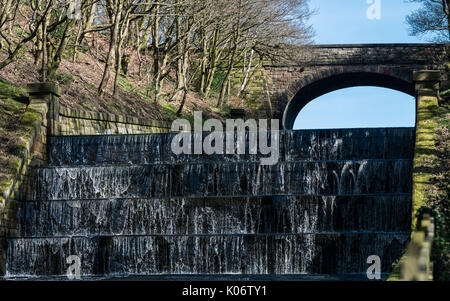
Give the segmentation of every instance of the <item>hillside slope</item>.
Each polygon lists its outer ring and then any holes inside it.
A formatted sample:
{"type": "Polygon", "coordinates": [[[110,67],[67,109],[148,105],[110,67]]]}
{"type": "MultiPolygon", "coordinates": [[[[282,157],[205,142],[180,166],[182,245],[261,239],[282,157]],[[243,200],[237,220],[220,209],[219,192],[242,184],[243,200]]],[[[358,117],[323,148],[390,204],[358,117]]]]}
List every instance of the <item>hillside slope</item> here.
{"type": "MultiPolygon", "coordinates": [[[[174,89],[174,79],[169,76],[162,87],[162,96],[156,104],[150,92],[146,91],[146,75],[140,77],[138,73],[136,59],[131,58],[130,67],[126,76],[121,74],[119,82],[119,95],[116,99],[112,97],[112,82],[111,80],[106,93],[103,97],[98,97],[97,88],[101,79],[104,66],[101,59],[97,59],[87,52],[80,52],[75,63],[68,59],[63,60],[58,71],[57,82],[60,86],[62,91],[61,104],[69,108],[129,116],[154,120],[173,120],[177,118],[176,113],[180,105],[180,99],[171,100],[170,96],[174,89]]],[[[30,83],[39,82],[39,75],[31,54],[26,50],[21,58],[0,70],[0,80],[8,81],[23,88],[30,83]]],[[[209,99],[202,99],[198,93],[189,91],[183,111],[182,117],[190,119],[194,110],[204,111],[204,115],[220,119],[226,117],[228,108],[237,103],[239,107],[240,100],[235,97],[230,99],[229,104],[220,109],[214,108],[215,101],[214,97],[209,99]]],[[[6,55],[0,51],[0,58],[6,55]]]]}

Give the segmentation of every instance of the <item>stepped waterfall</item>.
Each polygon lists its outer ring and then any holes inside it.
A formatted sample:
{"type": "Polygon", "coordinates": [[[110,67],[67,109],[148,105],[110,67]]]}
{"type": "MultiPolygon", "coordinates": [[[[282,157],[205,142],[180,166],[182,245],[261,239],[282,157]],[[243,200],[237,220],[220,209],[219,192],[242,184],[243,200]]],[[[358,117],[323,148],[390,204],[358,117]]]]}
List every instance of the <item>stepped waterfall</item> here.
{"type": "Polygon", "coordinates": [[[409,239],[411,227],[412,162],[414,150],[414,128],[375,128],[358,129],[280,131],[279,141],[280,157],[278,164],[270,166],[260,165],[261,154],[223,155],[175,155],[170,147],[174,134],[82,136],[49,137],[49,167],[32,169],[32,176],[17,200],[19,235],[7,239],[7,278],[43,278],[56,279],[66,276],[69,255],[80,257],[82,279],[112,278],[191,277],[244,277],[299,277],[329,277],[366,279],[367,258],[372,255],[379,256],[384,279],[391,271],[393,263],[399,259],[409,239]]]}

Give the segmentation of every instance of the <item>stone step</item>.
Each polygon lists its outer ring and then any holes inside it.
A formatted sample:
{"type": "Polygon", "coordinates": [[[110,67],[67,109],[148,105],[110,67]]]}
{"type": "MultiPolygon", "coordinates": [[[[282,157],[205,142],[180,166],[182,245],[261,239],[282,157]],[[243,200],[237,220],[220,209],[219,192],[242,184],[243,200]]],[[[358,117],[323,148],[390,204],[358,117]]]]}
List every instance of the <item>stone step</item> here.
{"type": "Polygon", "coordinates": [[[392,263],[399,259],[410,236],[411,182],[414,134],[414,128],[389,128],[383,129],[281,131],[278,144],[280,150],[278,163],[272,166],[260,165],[260,159],[269,155],[250,155],[247,148],[244,155],[174,155],[170,147],[174,134],[109,136],[83,136],[49,137],[50,167],[32,169],[23,190],[17,194],[19,237],[7,239],[7,276],[12,279],[33,277],[52,279],[64,277],[72,261],[67,262],[68,256],[79,256],[83,276],[109,279],[113,277],[149,277],[191,275],[258,275],[263,276],[284,275],[366,275],[368,256],[376,255],[381,258],[383,276],[392,270],[392,263]]]}
{"type": "MultiPolygon", "coordinates": [[[[97,275],[81,276],[81,281],[159,281],[181,281],[185,282],[206,281],[223,281],[225,282],[240,281],[252,282],[257,281],[315,281],[368,281],[367,274],[366,272],[362,273],[336,274],[292,274],[286,275],[264,274],[260,275],[244,274],[217,274],[213,275],[207,274],[191,274],[169,275],[165,274],[151,275],[135,275],[123,274],[97,275]]],[[[43,276],[33,276],[31,281],[66,281],[69,279],[67,275],[53,276],[43,276]]],[[[24,276],[11,276],[11,275],[5,278],[0,277],[1,280],[27,281],[30,277],[24,276]]],[[[389,273],[381,273],[380,277],[383,281],[389,277],[389,273]]]]}
{"type": "MultiPolygon", "coordinates": [[[[248,140],[245,154],[239,155],[175,155],[171,148],[171,142],[176,134],[156,134],[152,135],[87,136],[70,136],[50,137],[50,165],[55,166],[91,165],[104,164],[115,164],[186,163],[222,161],[260,161],[261,157],[267,157],[268,155],[250,155],[248,147],[248,140]]],[[[279,142],[279,160],[284,161],[311,160],[344,160],[367,159],[402,159],[413,158],[414,128],[373,128],[371,129],[353,129],[285,131],[280,131],[279,142]]],[[[203,133],[204,138],[209,133],[203,133]]]]}
{"type": "Polygon", "coordinates": [[[33,170],[29,185],[18,198],[22,200],[56,200],[114,198],[146,198],[224,196],[281,195],[338,195],[392,193],[411,193],[412,160],[363,160],[359,161],[345,161],[329,162],[325,161],[309,162],[284,162],[271,166],[264,166],[257,163],[216,163],[169,165],[136,165],[59,168],[41,168],[33,170]]]}
{"type": "Polygon", "coordinates": [[[347,231],[379,231],[390,232],[410,230],[411,195],[396,195],[392,196],[350,196],[346,197],[280,196],[217,198],[134,199],[86,200],[64,201],[42,201],[18,202],[19,232],[21,237],[63,236],[82,235],[151,235],[155,234],[176,235],[201,234],[247,234],[274,233],[301,233],[347,231]]]}
{"type": "Polygon", "coordinates": [[[399,258],[409,238],[409,233],[332,233],[328,234],[304,234],[226,235],[176,236],[118,236],[68,237],[29,239],[8,239],[7,267],[8,277],[27,276],[65,276],[72,261],[67,262],[68,256],[80,256],[81,275],[126,275],[221,274],[252,274],[256,275],[275,274],[334,274],[365,273],[369,266],[366,261],[370,255],[380,256],[382,273],[389,272],[392,268],[392,263],[399,258]]]}

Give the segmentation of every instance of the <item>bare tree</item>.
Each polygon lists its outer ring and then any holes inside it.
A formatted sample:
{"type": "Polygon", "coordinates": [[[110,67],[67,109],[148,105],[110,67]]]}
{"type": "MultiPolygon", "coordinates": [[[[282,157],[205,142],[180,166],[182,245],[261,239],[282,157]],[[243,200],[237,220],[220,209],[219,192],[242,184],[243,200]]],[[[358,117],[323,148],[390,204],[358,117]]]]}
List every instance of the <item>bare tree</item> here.
{"type": "MultiPolygon", "coordinates": [[[[30,18],[22,14],[27,20],[28,26],[23,27],[23,29],[18,38],[12,37],[6,33],[5,26],[8,22],[11,22],[10,16],[14,11],[14,17],[18,13],[20,13],[20,5],[19,0],[15,5],[11,5],[11,3],[4,3],[4,6],[1,12],[0,35],[3,45],[5,42],[7,49],[7,56],[4,60],[0,62],[0,70],[14,61],[24,46],[38,35],[43,23],[46,22],[48,15],[53,5],[53,1],[51,0],[44,3],[40,1],[36,1],[35,4],[32,17],[30,18]],[[37,7],[38,7],[43,7],[38,14],[37,7]],[[26,27],[30,28],[28,32],[26,32],[26,27]]],[[[56,29],[55,23],[49,28],[56,29]]],[[[33,1],[29,3],[32,8],[33,7],[33,1]]]]}
{"type": "Polygon", "coordinates": [[[214,92],[219,107],[226,103],[231,94],[242,95],[262,65],[263,60],[285,55],[291,45],[308,43],[311,35],[311,29],[305,22],[311,13],[308,7],[308,0],[160,0],[156,1],[142,0],[81,0],[81,16],[75,20],[68,16],[69,0],[0,0],[0,50],[8,55],[0,63],[0,69],[14,61],[22,50],[28,50],[34,55],[35,65],[40,72],[42,81],[54,79],[62,59],[72,50],[70,57],[75,63],[80,49],[87,50],[100,61],[104,63],[102,77],[98,87],[99,96],[104,96],[112,76],[113,82],[112,95],[118,96],[120,75],[128,76],[128,63],[133,55],[137,56],[139,67],[138,75],[140,82],[146,80],[147,97],[152,87],[155,103],[162,97],[179,101],[178,114],[182,113],[188,98],[188,91],[196,90],[206,99],[214,92]],[[172,92],[162,94],[166,79],[174,83],[172,92]],[[241,81],[234,92],[236,81],[233,76],[236,72],[242,72],[241,81]],[[21,32],[10,32],[13,25],[20,24],[21,32]],[[108,47],[101,48],[106,43],[108,47]]]}
{"type": "Polygon", "coordinates": [[[428,37],[432,41],[450,41],[450,0],[409,0],[409,2],[414,2],[421,3],[421,7],[409,15],[406,20],[410,27],[410,34],[415,36],[424,37],[428,37]]]}

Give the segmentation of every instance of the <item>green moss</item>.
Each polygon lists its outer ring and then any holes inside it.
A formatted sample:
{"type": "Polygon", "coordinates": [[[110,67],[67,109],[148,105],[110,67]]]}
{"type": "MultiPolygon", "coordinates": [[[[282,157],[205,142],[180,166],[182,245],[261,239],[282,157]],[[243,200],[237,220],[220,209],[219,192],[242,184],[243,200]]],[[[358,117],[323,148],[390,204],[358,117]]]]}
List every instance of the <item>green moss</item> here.
{"type": "Polygon", "coordinates": [[[12,179],[5,179],[0,182],[0,208],[5,205],[5,202],[6,200],[4,196],[6,191],[8,191],[12,185],[13,183],[12,179]]]}
{"type": "Polygon", "coordinates": [[[39,113],[31,111],[32,110],[27,110],[23,116],[22,117],[21,123],[23,126],[30,127],[37,121],[42,119],[41,115],[39,113]]]}
{"type": "Polygon", "coordinates": [[[419,97],[418,100],[417,121],[416,130],[416,141],[414,162],[413,175],[413,221],[412,226],[415,230],[416,222],[416,214],[418,209],[426,205],[426,192],[429,188],[430,183],[430,179],[433,175],[430,165],[432,161],[436,159],[435,152],[435,147],[437,124],[436,118],[439,107],[437,97],[419,97]]]}
{"type": "MultiPolygon", "coordinates": [[[[437,118],[439,110],[439,106],[437,97],[418,97],[417,112],[416,137],[413,172],[413,199],[412,222],[412,231],[416,231],[417,219],[417,214],[419,209],[427,206],[427,201],[428,193],[432,184],[431,179],[434,175],[433,163],[436,159],[436,144],[437,118]]],[[[400,279],[401,264],[406,260],[406,254],[404,254],[398,263],[394,267],[393,271],[387,281],[395,281],[400,279]]]]}
{"type": "Polygon", "coordinates": [[[24,104],[13,99],[9,97],[3,96],[4,97],[0,97],[1,110],[5,110],[9,112],[10,113],[17,114],[23,112],[25,108],[25,106],[24,104]]]}
{"type": "Polygon", "coordinates": [[[0,182],[0,189],[2,193],[8,189],[11,185],[12,184],[12,180],[10,179],[5,179],[0,182]]]}
{"type": "Polygon", "coordinates": [[[20,168],[20,164],[21,162],[19,158],[12,158],[9,160],[9,164],[8,168],[11,172],[16,173],[18,173],[20,168]]]}

